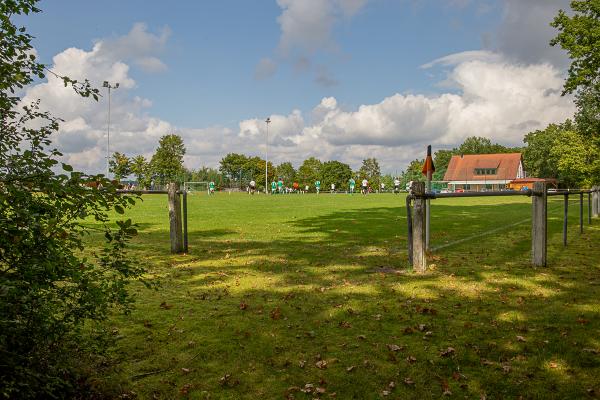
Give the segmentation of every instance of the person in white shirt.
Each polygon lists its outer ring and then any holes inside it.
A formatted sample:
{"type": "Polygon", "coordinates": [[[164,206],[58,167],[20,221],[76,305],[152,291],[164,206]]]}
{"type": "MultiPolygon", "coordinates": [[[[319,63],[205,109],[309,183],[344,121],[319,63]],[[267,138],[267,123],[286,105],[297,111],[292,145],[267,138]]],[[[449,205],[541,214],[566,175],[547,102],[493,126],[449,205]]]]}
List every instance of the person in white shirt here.
{"type": "Polygon", "coordinates": [[[368,193],[368,181],[367,179],[363,179],[362,181],[361,192],[364,196],[365,195],[368,193]]]}
{"type": "Polygon", "coordinates": [[[400,181],[397,177],[394,181],[394,193],[399,193],[400,189],[400,181]]]}
{"type": "Polygon", "coordinates": [[[331,193],[335,193],[335,185],[333,182],[331,185],[331,193]]]}
{"type": "Polygon", "coordinates": [[[254,194],[256,189],[256,182],[253,180],[251,180],[249,184],[249,192],[250,194],[254,194]]]}

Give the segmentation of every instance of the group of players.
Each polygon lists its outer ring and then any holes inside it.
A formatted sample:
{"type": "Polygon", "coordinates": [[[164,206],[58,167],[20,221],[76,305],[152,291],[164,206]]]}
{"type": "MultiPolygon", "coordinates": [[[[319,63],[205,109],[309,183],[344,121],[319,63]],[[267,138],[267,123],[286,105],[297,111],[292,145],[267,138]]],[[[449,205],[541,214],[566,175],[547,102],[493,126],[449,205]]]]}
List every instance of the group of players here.
{"type": "MultiPolygon", "coordinates": [[[[305,185],[305,187],[301,188],[298,182],[293,182],[292,187],[284,186],[284,180],[280,179],[277,181],[271,181],[271,194],[308,193],[310,189],[309,185],[305,185]]],[[[372,192],[373,188],[369,184],[368,179],[363,179],[361,183],[361,194],[366,195],[372,192]]],[[[351,177],[348,182],[348,194],[355,194],[356,181],[351,177]]],[[[254,194],[256,191],[256,181],[251,180],[247,189],[248,194],[254,194]]],[[[400,189],[400,181],[397,177],[394,181],[394,193],[399,193],[400,189]]],[[[316,193],[319,194],[321,190],[321,183],[318,179],[314,184],[316,193]]],[[[209,193],[214,193],[214,182],[209,182],[209,193]]],[[[330,187],[330,193],[336,193],[336,187],[333,182],[330,187]]],[[[380,189],[383,193],[385,190],[385,183],[380,183],[380,189]]]]}

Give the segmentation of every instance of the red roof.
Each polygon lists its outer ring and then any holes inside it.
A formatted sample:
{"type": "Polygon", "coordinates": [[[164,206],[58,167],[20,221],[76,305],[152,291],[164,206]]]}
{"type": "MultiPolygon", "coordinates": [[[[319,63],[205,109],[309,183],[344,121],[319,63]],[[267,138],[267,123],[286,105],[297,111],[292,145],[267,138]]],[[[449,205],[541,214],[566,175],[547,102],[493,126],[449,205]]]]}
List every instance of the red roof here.
{"type": "Polygon", "coordinates": [[[483,154],[471,155],[453,156],[451,159],[444,177],[444,181],[470,181],[487,179],[490,180],[513,180],[517,178],[518,173],[522,158],[520,153],[505,153],[503,154],[483,154]],[[476,174],[476,169],[495,169],[497,174],[476,174]]]}

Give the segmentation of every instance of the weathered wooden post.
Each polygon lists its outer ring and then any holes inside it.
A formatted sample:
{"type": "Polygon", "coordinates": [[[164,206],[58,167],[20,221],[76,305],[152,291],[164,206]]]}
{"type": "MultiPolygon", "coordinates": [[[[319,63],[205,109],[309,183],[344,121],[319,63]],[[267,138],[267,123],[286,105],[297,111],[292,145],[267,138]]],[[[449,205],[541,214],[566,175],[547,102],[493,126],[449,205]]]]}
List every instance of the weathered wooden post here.
{"type": "Polygon", "coordinates": [[[599,188],[596,186],[592,188],[593,192],[592,193],[592,217],[598,217],[599,211],[599,198],[600,198],[598,190],[599,188]]]}
{"type": "Polygon", "coordinates": [[[592,193],[590,192],[588,192],[588,224],[592,225],[591,224],[592,220],[592,193]]]}
{"type": "Polygon", "coordinates": [[[580,213],[579,217],[580,227],[580,234],[583,234],[583,218],[584,200],[584,195],[582,191],[580,194],[580,207],[579,209],[580,213]]]}
{"type": "Polygon", "coordinates": [[[408,257],[409,265],[413,266],[413,236],[412,214],[411,197],[410,195],[406,197],[407,225],[408,231],[407,235],[408,257]]]}
{"type": "Polygon", "coordinates": [[[532,206],[532,265],[536,267],[545,267],[547,258],[547,186],[546,182],[535,182],[533,187],[532,206]]]}
{"type": "Polygon", "coordinates": [[[567,193],[565,194],[564,195],[564,208],[563,229],[563,246],[567,247],[567,239],[568,219],[568,212],[569,198],[569,194],[567,193]]]}
{"type": "Polygon", "coordinates": [[[183,198],[183,251],[188,254],[188,223],[187,225],[188,220],[187,213],[188,215],[187,206],[187,192],[184,188],[183,194],[182,192],[183,198]]]}
{"type": "Polygon", "coordinates": [[[182,229],[181,212],[181,203],[178,191],[179,187],[178,183],[169,183],[168,186],[169,219],[170,223],[170,233],[171,253],[182,253],[183,251],[182,229]]]}
{"type": "Polygon", "coordinates": [[[423,273],[427,270],[426,249],[426,230],[425,232],[426,217],[425,213],[426,209],[425,186],[425,182],[412,182],[411,191],[414,195],[414,202],[412,223],[413,229],[413,267],[416,272],[423,273]]]}

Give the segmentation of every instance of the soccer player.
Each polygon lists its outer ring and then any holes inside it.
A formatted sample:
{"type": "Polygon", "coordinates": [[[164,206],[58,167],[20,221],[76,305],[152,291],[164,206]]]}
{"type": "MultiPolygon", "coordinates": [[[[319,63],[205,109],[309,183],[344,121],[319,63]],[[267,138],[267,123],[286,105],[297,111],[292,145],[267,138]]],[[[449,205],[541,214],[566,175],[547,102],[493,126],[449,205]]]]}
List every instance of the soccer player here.
{"type": "Polygon", "coordinates": [[[364,196],[365,195],[368,193],[368,181],[366,178],[362,180],[362,183],[361,192],[364,196]]]}
{"type": "Polygon", "coordinates": [[[277,193],[276,192],[277,183],[274,181],[272,181],[271,186],[271,193],[273,194],[277,193]]]}
{"type": "Polygon", "coordinates": [[[250,194],[254,195],[256,188],[256,182],[253,180],[251,180],[249,186],[249,190],[250,194]]]}
{"type": "Polygon", "coordinates": [[[299,189],[299,185],[298,182],[293,182],[292,188],[294,193],[298,193],[299,189]]]}
{"type": "Polygon", "coordinates": [[[309,185],[305,185],[305,188],[304,193],[308,193],[309,191],[309,185]]]}
{"type": "Polygon", "coordinates": [[[349,183],[349,190],[350,194],[353,194],[355,189],[355,183],[356,183],[354,179],[352,178],[350,178],[349,183]]]}
{"type": "Polygon", "coordinates": [[[281,178],[280,178],[277,183],[277,187],[278,191],[279,194],[283,194],[284,192],[283,182],[281,178]]]}
{"type": "Polygon", "coordinates": [[[333,182],[331,185],[331,193],[335,193],[335,185],[333,182]]]}
{"type": "Polygon", "coordinates": [[[385,191],[385,183],[382,182],[380,185],[381,189],[380,187],[380,193],[386,192],[385,191]]]}
{"type": "Polygon", "coordinates": [[[320,191],[320,187],[321,183],[320,180],[317,180],[315,183],[316,191],[318,195],[320,191]]]}
{"type": "Polygon", "coordinates": [[[210,181],[209,184],[209,193],[210,195],[214,194],[215,190],[215,183],[212,181],[210,181]]]}
{"type": "Polygon", "coordinates": [[[400,181],[397,176],[394,181],[394,193],[399,193],[400,191],[400,181]]]}

